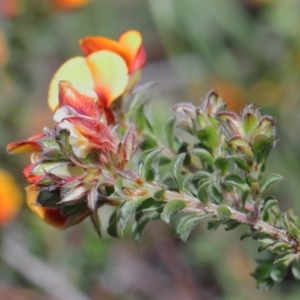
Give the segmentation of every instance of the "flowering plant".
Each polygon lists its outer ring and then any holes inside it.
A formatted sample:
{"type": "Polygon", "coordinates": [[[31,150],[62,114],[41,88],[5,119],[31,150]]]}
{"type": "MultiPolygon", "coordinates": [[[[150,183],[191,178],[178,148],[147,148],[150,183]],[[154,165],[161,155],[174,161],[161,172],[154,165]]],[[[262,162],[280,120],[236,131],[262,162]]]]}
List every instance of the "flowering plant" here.
{"type": "Polygon", "coordinates": [[[253,274],[259,286],[264,285],[269,287],[283,278],[290,264],[294,276],[300,280],[300,232],[299,219],[290,213],[282,213],[275,198],[267,194],[268,187],[284,179],[281,175],[275,174],[264,176],[268,155],[275,145],[275,119],[269,116],[262,116],[260,110],[250,105],[246,106],[240,115],[226,110],[226,105],[216,92],[212,91],[196,106],[189,103],[179,103],[173,107],[173,115],[160,131],[164,133],[163,139],[148,114],[149,93],[140,87],[139,93],[132,92],[145,62],[145,55],[141,35],[135,30],[124,32],[116,42],[102,37],[87,37],[80,42],[84,57],[77,57],[68,61],[57,71],[50,85],[48,103],[54,114],[54,127],[24,141],[9,144],[7,150],[11,153],[32,151],[31,162],[24,170],[25,177],[30,184],[27,188],[27,201],[30,208],[41,218],[55,227],[63,228],[77,224],[89,216],[97,232],[101,235],[100,221],[97,210],[104,205],[116,207],[109,220],[108,233],[117,238],[133,217],[132,234],[134,241],[138,242],[145,225],[151,220],[160,219],[174,226],[178,236],[185,241],[198,223],[206,220],[209,231],[224,225],[226,230],[231,230],[242,224],[248,225],[249,230],[242,236],[253,238],[261,243],[259,251],[268,250],[271,254],[268,259],[261,261],[253,274]]]}

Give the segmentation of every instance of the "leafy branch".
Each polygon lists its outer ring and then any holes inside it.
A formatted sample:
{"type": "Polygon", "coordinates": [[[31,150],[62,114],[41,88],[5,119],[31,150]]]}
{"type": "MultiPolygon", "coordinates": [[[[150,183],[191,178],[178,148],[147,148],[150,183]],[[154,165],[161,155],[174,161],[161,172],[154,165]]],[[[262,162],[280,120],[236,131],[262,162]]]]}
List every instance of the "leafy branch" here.
{"type": "Polygon", "coordinates": [[[108,233],[115,238],[121,235],[129,222],[133,219],[132,230],[133,240],[138,243],[144,228],[152,220],[160,219],[174,227],[178,236],[185,242],[198,223],[205,219],[209,230],[214,230],[223,224],[226,230],[231,230],[242,224],[247,225],[251,229],[241,237],[250,237],[261,243],[258,251],[269,250],[270,259],[258,261],[258,266],[252,275],[256,278],[258,286],[264,285],[270,287],[276,282],[280,282],[291,264],[294,276],[300,280],[300,234],[299,219],[291,213],[282,213],[278,206],[277,199],[265,193],[274,184],[283,180],[282,176],[275,173],[263,178],[268,156],[276,144],[275,135],[275,120],[269,116],[262,116],[259,110],[250,105],[245,107],[240,116],[226,110],[226,105],[214,90],[208,93],[198,106],[187,103],[180,103],[173,107],[174,114],[166,123],[163,128],[156,128],[148,116],[148,95],[144,91],[133,100],[128,97],[128,108],[122,115],[122,123],[111,125],[93,97],[78,90],[68,82],[60,82],[59,87],[59,107],[54,115],[55,126],[27,140],[8,145],[8,151],[13,152],[20,149],[32,148],[37,152],[32,157],[32,163],[24,169],[25,178],[32,184],[27,189],[27,201],[32,210],[52,225],[61,228],[75,225],[89,216],[97,233],[101,236],[101,223],[96,211],[104,205],[116,207],[109,220],[108,233]],[[87,102],[79,105],[73,100],[77,98],[87,102]],[[175,225],[171,218],[177,214],[175,225]],[[159,137],[162,130],[165,138],[159,137]]]}

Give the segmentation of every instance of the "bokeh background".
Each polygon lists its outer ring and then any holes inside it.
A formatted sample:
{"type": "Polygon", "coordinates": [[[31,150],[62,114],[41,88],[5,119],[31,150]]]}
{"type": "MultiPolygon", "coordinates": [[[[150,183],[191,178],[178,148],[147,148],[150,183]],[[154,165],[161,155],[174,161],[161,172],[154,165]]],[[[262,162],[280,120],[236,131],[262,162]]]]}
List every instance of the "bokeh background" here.
{"type": "MultiPolygon", "coordinates": [[[[101,242],[88,221],[64,231],[54,230],[37,218],[25,205],[24,181],[21,170],[28,163],[29,155],[8,156],[5,151],[6,143],[24,139],[41,131],[44,126],[51,126],[52,115],[46,104],[48,85],[56,69],[69,58],[80,54],[78,39],[88,35],[103,35],[115,39],[123,31],[134,28],[143,34],[148,61],[140,83],[154,81],[158,83],[153,89],[153,107],[158,125],[165,120],[173,103],[187,101],[196,103],[211,89],[216,88],[230,108],[238,112],[247,103],[253,103],[277,118],[278,145],[271,155],[267,171],[282,174],[287,180],[271,190],[279,199],[282,211],[292,207],[300,215],[300,161],[299,127],[300,128],[300,0],[294,0],[74,0],[0,0],[0,235],[0,299],[63,299],[144,300],[269,299],[300,299],[300,284],[288,274],[285,280],[270,291],[256,289],[255,282],[250,273],[255,269],[255,260],[264,257],[256,251],[258,245],[249,240],[240,241],[239,237],[247,228],[242,227],[227,233],[222,229],[209,233],[203,224],[197,227],[186,244],[175,237],[172,228],[158,221],[151,223],[146,229],[138,247],[131,241],[129,231],[120,239],[113,239],[105,235],[101,242]]],[[[100,210],[104,228],[107,221],[106,208],[100,210]]]]}

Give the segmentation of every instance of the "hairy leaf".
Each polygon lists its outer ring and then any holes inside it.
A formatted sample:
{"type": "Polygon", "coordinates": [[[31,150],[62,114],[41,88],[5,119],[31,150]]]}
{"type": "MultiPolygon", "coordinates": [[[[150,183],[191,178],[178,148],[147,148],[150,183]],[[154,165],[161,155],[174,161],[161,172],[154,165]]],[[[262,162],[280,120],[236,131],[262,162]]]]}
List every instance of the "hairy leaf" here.
{"type": "Polygon", "coordinates": [[[176,231],[180,238],[185,242],[192,231],[202,219],[204,219],[207,215],[208,214],[203,214],[201,215],[190,215],[183,217],[180,219],[176,228],[176,231]]]}
{"type": "Polygon", "coordinates": [[[161,215],[162,220],[163,220],[167,223],[169,223],[172,216],[182,210],[187,206],[186,202],[185,202],[181,200],[172,200],[165,205],[163,211],[161,215]]]}
{"type": "Polygon", "coordinates": [[[274,173],[269,175],[266,181],[261,188],[261,193],[263,193],[265,191],[271,186],[275,183],[281,181],[285,180],[283,179],[285,178],[278,174],[274,174],[274,173]]]}
{"type": "Polygon", "coordinates": [[[239,188],[244,192],[249,191],[250,189],[249,185],[242,179],[237,175],[233,174],[228,176],[227,176],[224,181],[224,184],[227,185],[233,186],[239,188]]]}
{"type": "Polygon", "coordinates": [[[144,161],[142,164],[140,172],[142,178],[146,179],[148,176],[152,166],[159,153],[162,151],[162,148],[157,148],[147,153],[144,157],[144,161]]]}
{"type": "Polygon", "coordinates": [[[117,215],[118,213],[116,209],[111,215],[109,220],[108,225],[107,232],[110,236],[115,237],[117,238],[118,236],[117,215]]]}
{"type": "Polygon", "coordinates": [[[118,224],[122,232],[127,224],[131,216],[135,213],[137,209],[145,200],[144,198],[139,198],[141,199],[135,200],[127,201],[120,209],[118,217],[118,224]]]}
{"type": "Polygon", "coordinates": [[[173,164],[173,168],[172,170],[173,176],[178,186],[180,192],[181,190],[182,192],[182,188],[183,180],[182,175],[181,173],[184,160],[186,155],[185,153],[180,153],[175,159],[173,164]]]}

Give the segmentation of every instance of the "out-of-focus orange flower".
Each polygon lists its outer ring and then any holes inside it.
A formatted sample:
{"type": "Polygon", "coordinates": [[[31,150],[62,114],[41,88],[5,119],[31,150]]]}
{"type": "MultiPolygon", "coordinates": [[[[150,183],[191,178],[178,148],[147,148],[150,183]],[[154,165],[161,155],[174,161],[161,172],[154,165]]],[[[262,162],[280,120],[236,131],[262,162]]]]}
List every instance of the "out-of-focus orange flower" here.
{"type": "Polygon", "coordinates": [[[3,170],[0,170],[0,226],[1,226],[13,220],[16,216],[20,209],[21,205],[21,198],[22,198],[20,190],[15,180],[12,175],[7,172],[3,170]]]}
{"type": "Polygon", "coordinates": [[[87,217],[92,213],[88,208],[81,210],[80,215],[74,219],[70,216],[62,214],[60,208],[50,208],[41,206],[37,204],[37,199],[39,195],[38,187],[34,185],[31,185],[26,188],[27,196],[27,203],[29,208],[44,221],[48,224],[54,227],[59,229],[63,229],[70,225],[75,225],[83,221],[87,217]]]}
{"type": "Polygon", "coordinates": [[[8,18],[13,18],[19,15],[20,13],[20,5],[18,0],[0,0],[0,14],[5,17],[8,18]]]}
{"type": "Polygon", "coordinates": [[[276,82],[268,80],[260,80],[256,82],[250,87],[249,93],[251,97],[252,102],[253,102],[257,105],[263,105],[265,106],[270,105],[274,105],[279,104],[281,99],[282,99],[282,92],[279,84],[276,82]]]}
{"type": "Polygon", "coordinates": [[[8,59],[8,52],[6,40],[5,36],[2,30],[0,28],[0,67],[4,65],[7,61],[8,59]]]}
{"type": "Polygon", "coordinates": [[[134,83],[139,79],[135,76],[145,63],[145,52],[142,43],[142,39],[140,33],[134,30],[130,30],[123,33],[117,41],[102,37],[88,37],[80,41],[81,47],[86,57],[76,57],[69,60],[61,66],[54,76],[50,85],[48,101],[51,110],[55,111],[58,107],[58,85],[59,81],[65,80],[82,89],[89,90],[94,90],[97,94],[102,105],[106,108],[110,107],[113,101],[120,97],[132,83],[131,79],[134,78],[134,83]]]}
{"type": "Polygon", "coordinates": [[[91,0],[53,0],[54,2],[55,7],[60,8],[58,9],[70,10],[79,8],[84,6],[91,2],[89,1],[91,0]]]}
{"type": "Polygon", "coordinates": [[[227,108],[230,110],[240,113],[240,112],[247,102],[246,94],[243,88],[235,83],[234,83],[217,78],[214,78],[213,82],[216,89],[218,93],[227,104],[227,108]]]}

